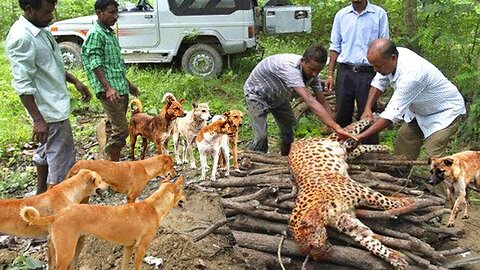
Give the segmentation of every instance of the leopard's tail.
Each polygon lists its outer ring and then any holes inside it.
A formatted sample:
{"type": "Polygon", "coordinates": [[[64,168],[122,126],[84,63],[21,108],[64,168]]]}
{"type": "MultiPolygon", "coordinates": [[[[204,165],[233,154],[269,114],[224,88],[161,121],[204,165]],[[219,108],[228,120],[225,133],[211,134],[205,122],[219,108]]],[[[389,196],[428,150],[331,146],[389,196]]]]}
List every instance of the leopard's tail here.
{"type": "Polygon", "coordinates": [[[142,111],[142,105],[141,101],[137,98],[135,98],[131,100],[130,105],[132,115],[143,112],[142,111]]]}
{"type": "Polygon", "coordinates": [[[53,215],[41,217],[39,211],[35,208],[31,206],[25,206],[20,209],[20,213],[19,213],[23,220],[31,225],[47,225],[51,224],[54,220],[54,216],[53,215]]]}

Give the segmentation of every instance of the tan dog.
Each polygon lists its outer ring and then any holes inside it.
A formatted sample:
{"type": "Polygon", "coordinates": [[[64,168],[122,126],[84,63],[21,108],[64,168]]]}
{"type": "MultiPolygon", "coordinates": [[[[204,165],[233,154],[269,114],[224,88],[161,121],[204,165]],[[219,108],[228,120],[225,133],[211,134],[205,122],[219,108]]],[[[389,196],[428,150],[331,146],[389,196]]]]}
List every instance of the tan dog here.
{"type": "MultiPolygon", "coordinates": [[[[213,121],[220,119],[220,118],[229,122],[232,127],[234,131],[231,135],[228,135],[228,140],[232,149],[234,168],[236,172],[240,172],[238,161],[237,151],[238,133],[239,127],[243,124],[243,119],[244,113],[238,110],[234,109],[222,115],[215,116],[212,120],[213,121]]],[[[229,157],[225,157],[222,153],[220,153],[219,166],[221,168],[225,168],[226,164],[229,160],[229,157]]]]}
{"type": "Polygon", "coordinates": [[[51,250],[56,258],[57,266],[56,270],[66,270],[74,256],[78,238],[83,234],[91,234],[111,242],[124,246],[121,270],[127,270],[133,249],[135,249],[135,269],[141,269],[142,261],[147,248],[155,236],[162,220],[169,210],[177,205],[181,207],[184,199],[183,188],[183,176],[174,183],[170,183],[168,178],[162,182],[159,189],[148,198],[143,201],[119,206],[87,205],[82,204],[72,205],[53,215],[42,217],[34,207],[25,207],[19,212],[23,219],[31,224],[40,225],[50,225],[50,236],[53,248],[51,250]]]}
{"type": "Polygon", "coordinates": [[[183,99],[176,100],[172,93],[166,93],[163,98],[162,102],[168,101],[166,105],[165,105],[157,116],[150,116],[141,112],[143,108],[139,99],[133,99],[130,104],[132,111],[132,116],[129,125],[130,147],[131,152],[130,154],[131,160],[135,160],[134,149],[138,135],[142,136],[142,148],[141,159],[144,159],[146,151],[148,140],[154,142],[157,147],[157,154],[163,154],[167,147],[168,140],[173,128],[173,123],[176,118],[185,116],[182,106],[183,99]],[[135,104],[138,109],[133,109],[135,104]]]}
{"type": "Polygon", "coordinates": [[[100,174],[102,180],[109,184],[112,190],[127,195],[127,203],[135,202],[135,200],[141,193],[150,179],[159,176],[175,176],[176,174],[173,165],[173,158],[170,156],[161,154],[144,160],[136,161],[115,162],[104,160],[81,160],[76,163],[68,173],[67,176],[71,176],[76,174],[82,169],[87,169],[95,171],[100,174]]]}
{"type": "Polygon", "coordinates": [[[195,138],[201,129],[206,125],[208,120],[212,118],[209,108],[208,103],[192,103],[192,111],[187,113],[185,117],[179,118],[176,119],[173,131],[173,138],[175,155],[176,163],[179,164],[188,163],[187,154],[187,150],[190,157],[190,168],[194,169],[196,168],[195,159],[193,151],[193,145],[195,141],[195,138]],[[180,138],[182,138],[184,143],[183,150],[181,153],[179,147],[180,138]]]}
{"type": "Polygon", "coordinates": [[[429,159],[432,175],[429,181],[430,184],[435,185],[445,180],[450,204],[452,211],[447,224],[448,227],[452,227],[460,209],[460,204],[464,203],[465,207],[463,218],[467,220],[468,216],[469,201],[467,191],[467,187],[472,180],[476,181],[476,186],[480,188],[479,176],[480,178],[480,151],[467,151],[440,158],[433,158],[429,159]],[[457,199],[454,201],[454,195],[456,191],[458,194],[457,199]]]}
{"type": "MultiPolygon", "coordinates": [[[[206,171],[208,167],[207,162],[207,157],[209,154],[212,158],[212,165],[211,180],[214,181],[216,180],[216,174],[218,166],[219,157],[220,151],[225,157],[229,157],[228,138],[222,135],[227,135],[229,136],[235,132],[235,129],[228,123],[230,122],[220,119],[204,127],[198,134],[195,140],[200,156],[201,167],[202,171],[201,175],[200,180],[205,180],[206,176],[206,171]]],[[[229,176],[229,164],[227,161],[226,168],[226,176],[229,176]]]]}
{"type": "Polygon", "coordinates": [[[43,193],[29,198],[19,199],[6,199],[0,200],[0,232],[11,235],[23,237],[47,237],[48,233],[47,227],[43,226],[31,226],[23,221],[18,214],[21,208],[26,205],[35,207],[44,215],[55,213],[69,205],[80,203],[84,198],[108,188],[108,184],[101,180],[101,177],[95,172],[88,170],[82,170],[76,175],[67,179],[43,193]]]}

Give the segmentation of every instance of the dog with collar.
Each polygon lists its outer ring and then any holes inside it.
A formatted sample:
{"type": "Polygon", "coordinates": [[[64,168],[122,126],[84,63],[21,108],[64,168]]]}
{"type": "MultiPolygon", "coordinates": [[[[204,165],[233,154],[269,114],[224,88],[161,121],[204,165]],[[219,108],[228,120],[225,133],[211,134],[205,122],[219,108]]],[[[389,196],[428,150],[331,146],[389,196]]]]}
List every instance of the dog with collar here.
{"type": "Polygon", "coordinates": [[[468,214],[469,202],[467,190],[468,186],[471,181],[475,181],[476,186],[480,188],[479,176],[480,178],[480,151],[466,151],[440,158],[430,158],[428,162],[430,166],[432,174],[428,184],[436,185],[444,181],[447,186],[447,192],[451,209],[452,211],[447,224],[448,227],[453,227],[460,208],[461,203],[465,206],[463,218],[465,219],[469,218],[468,214]],[[455,193],[458,193],[456,200],[454,197],[455,193]]]}

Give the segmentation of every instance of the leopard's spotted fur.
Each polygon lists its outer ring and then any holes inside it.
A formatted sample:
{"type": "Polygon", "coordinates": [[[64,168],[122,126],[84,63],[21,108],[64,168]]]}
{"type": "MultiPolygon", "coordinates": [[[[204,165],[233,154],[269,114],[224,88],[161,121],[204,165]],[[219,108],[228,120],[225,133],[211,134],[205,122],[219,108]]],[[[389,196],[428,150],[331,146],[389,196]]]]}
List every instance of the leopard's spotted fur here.
{"type": "MultiPolygon", "coordinates": [[[[304,251],[319,259],[328,248],[326,227],[333,227],[350,236],[356,241],[376,255],[382,257],[398,269],[406,268],[407,263],[399,253],[388,248],[375,238],[375,234],[355,217],[354,211],[356,206],[363,205],[379,209],[389,209],[407,206],[414,202],[408,199],[386,197],[382,194],[360,184],[351,179],[347,172],[348,165],[346,161],[347,153],[344,145],[337,141],[334,135],[329,138],[315,138],[296,141],[292,146],[289,156],[289,164],[295,181],[299,189],[299,193],[290,220],[289,224],[295,238],[300,244],[304,251]]],[[[357,133],[370,124],[367,120],[354,123],[351,133],[357,133]]]]}

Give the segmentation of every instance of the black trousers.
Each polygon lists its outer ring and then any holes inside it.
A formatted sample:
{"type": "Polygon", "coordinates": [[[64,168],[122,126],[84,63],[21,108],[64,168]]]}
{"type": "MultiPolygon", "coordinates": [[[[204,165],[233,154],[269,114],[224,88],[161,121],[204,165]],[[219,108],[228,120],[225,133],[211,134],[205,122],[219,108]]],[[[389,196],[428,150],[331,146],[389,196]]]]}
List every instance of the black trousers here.
{"type": "MultiPolygon", "coordinates": [[[[353,119],[355,107],[355,101],[357,106],[357,113],[355,117],[358,121],[364,110],[368,97],[371,82],[375,75],[375,71],[356,71],[344,65],[339,64],[338,67],[335,86],[336,100],[336,122],[342,127],[347,126],[353,122],[353,119]]],[[[379,139],[378,134],[364,140],[363,143],[368,144],[379,144],[379,139]]],[[[376,104],[373,109],[376,110],[376,104]]]]}

